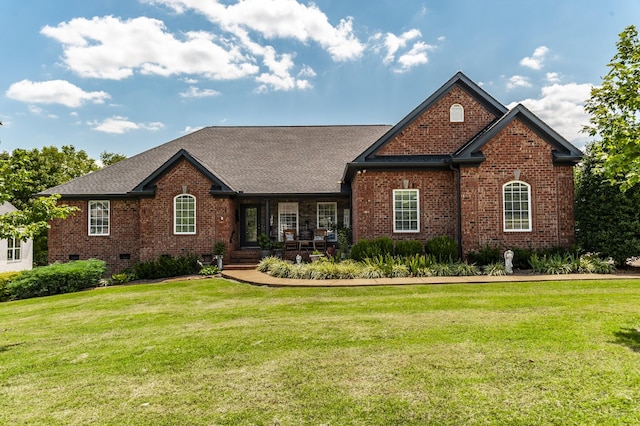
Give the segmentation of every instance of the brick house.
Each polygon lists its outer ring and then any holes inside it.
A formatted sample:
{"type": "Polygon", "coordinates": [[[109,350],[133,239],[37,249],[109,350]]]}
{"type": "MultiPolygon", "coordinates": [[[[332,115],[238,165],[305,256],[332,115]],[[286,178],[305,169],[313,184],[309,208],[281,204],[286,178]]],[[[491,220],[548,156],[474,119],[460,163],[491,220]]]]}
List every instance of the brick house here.
{"type": "Polygon", "coordinates": [[[224,241],[235,256],[256,250],[258,234],[265,233],[280,241],[283,229],[294,228],[301,234],[316,228],[335,228],[336,224],[351,227],[354,240],[384,236],[425,241],[438,235],[448,235],[458,241],[462,253],[487,245],[503,247],[529,247],[568,246],[574,242],[573,200],[573,167],[581,158],[581,152],[520,104],[510,111],[463,74],[459,72],[396,125],[253,127],[208,127],[159,146],[98,171],[45,191],[61,194],[63,203],[79,207],[82,212],[64,220],[53,221],[49,236],[49,258],[51,262],[94,257],[105,260],[113,272],[165,254],[210,254],[215,242],[224,241]]]}

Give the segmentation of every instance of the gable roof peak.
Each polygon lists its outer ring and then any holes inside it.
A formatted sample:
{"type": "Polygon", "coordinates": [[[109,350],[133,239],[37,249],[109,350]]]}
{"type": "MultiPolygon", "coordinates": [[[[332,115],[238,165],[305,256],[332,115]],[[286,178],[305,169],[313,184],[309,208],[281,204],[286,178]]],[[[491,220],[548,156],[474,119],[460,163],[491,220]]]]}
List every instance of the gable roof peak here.
{"type": "Polygon", "coordinates": [[[476,100],[495,116],[500,117],[507,113],[508,109],[494,98],[477,84],[466,76],[462,71],[459,71],[398,123],[359,156],[354,162],[364,162],[369,158],[376,155],[379,150],[393,139],[439,100],[455,87],[458,86],[476,100]]]}

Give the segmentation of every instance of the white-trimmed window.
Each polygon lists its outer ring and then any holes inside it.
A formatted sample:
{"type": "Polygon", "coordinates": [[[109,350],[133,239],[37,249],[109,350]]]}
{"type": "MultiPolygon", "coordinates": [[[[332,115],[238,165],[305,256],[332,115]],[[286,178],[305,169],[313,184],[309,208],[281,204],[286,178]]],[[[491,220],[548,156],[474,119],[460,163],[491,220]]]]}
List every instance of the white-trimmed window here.
{"type": "Polygon", "coordinates": [[[329,230],[327,237],[327,241],[336,241],[336,235],[335,231],[337,223],[337,202],[317,202],[317,227],[320,228],[329,230]]]}
{"type": "Polygon", "coordinates": [[[393,231],[398,233],[403,232],[411,233],[412,232],[420,232],[420,227],[419,196],[419,190],[415,189],[397,189],[393,191],[393,220],[394,222],[393,231]]]}
{"type": "Polygon", "coordinates": [[[182,194],[174,197],[174,234],[196,234],[196,200],[194,196],[187,194],[182,194]]]}
{"type": "Polygon", "coordinates": [[[505,232],[524,232],[532,230],[531,218],[530,185],[521,181],[511,181],[503,185],[503,197],[504,229],[505,232]]]}
{"type": "Polygon", "coordinates": [[[464,122],[464,109],[462,105],[458,104],[453,104],[450,108],[450,122],[464,122]]]}
{"type": "Polygon", "coordinates": [[[98,201],[89,201],[88,206],[88,212],[89,216],[88,221],[88,232],[90,236],[108,236],[110,232],[110,200],[100,200],[98,201]]]}
{"type": "Polygon", "coordinates": [[[299,232],[298,223],[299,223],[298,216],[298,202],[284,202],[282,203],[278,203],[278,239],[281,240],[282,238],[282,234],[285,229],[295,229],[297,234],[299,232]]]}
{"type": "Polygon", "coordinates": [[[7,241],[7,248],[8,246],[7,255],[7,259],[9,262],[20,261],[21,259],[21,240],[14,238],[9,238],[7,241]]]}

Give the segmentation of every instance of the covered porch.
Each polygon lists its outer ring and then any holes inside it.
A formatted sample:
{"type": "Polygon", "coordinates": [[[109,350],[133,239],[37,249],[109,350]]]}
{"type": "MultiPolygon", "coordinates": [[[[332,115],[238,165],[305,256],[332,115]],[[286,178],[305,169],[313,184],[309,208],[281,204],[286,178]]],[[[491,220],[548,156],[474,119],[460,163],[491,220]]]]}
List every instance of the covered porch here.
{"type": "Polygon", "coordinates": [[[245,197],[238,199],[237,220],[237,230],[238,234],[237,245],[237,250],[255,250],[264,247],[266,243],[273,249],[281,249],[287,252],[295,252],[302,254],[322,247],[322,241],[327,247],[337,244],[337,229],[341,226],[351,227],[351,207],[349,194],[336,194],[330,196],[326,195],[318,196],[308,195],[290,196],[281,196],[245,197]],[[323,235],[323,241],[319,240],[323,235]]]}

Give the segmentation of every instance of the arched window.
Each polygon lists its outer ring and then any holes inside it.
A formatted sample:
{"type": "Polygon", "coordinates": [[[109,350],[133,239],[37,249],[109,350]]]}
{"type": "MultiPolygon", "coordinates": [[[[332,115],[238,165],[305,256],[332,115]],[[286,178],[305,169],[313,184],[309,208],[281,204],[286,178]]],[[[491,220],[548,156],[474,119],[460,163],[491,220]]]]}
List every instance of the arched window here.
{"type": "Polygon", "coordinates": [[[521,181],[512,181],[503,185],[503,206],[504,228],[504,232],[520,232],[532,230],[531,211],[531,196],[530,185],[521,181]]]}
{"type": "Polygon", "coordinates": [[[462,105],[458,104],[453,104],[450,108],[450,122],[464,122],[464,109],[462,105]]]}
{"type": "Polygon", "coordinates": [[[182,194],[174,197],[174,234],[196,234],[196,205],[194,196],[187,194],[182,194]]]}

